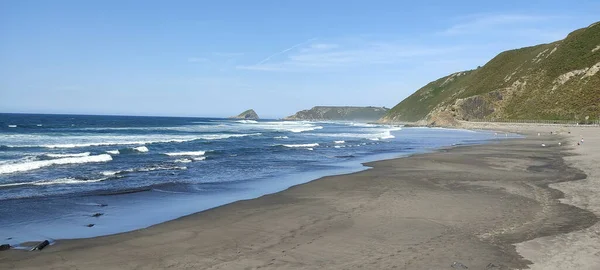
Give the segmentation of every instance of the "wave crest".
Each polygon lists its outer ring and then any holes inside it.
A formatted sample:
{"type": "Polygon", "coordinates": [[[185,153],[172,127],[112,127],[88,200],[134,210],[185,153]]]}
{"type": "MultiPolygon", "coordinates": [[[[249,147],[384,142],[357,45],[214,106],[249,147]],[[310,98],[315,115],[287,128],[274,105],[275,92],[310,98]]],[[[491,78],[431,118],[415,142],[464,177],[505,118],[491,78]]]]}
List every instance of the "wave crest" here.
{"type": "Polygon", "coordinates": [[[189,151],[185,152],[177,152],[165,153],[165,155],[170,156],[200,156],[205,155],[206,151],[189,151]]]}
{"type": "Polygon", "coordinates": [[[107,162],[112,160],[111,156],[107,154],[102,154],[100,155],[90,156],[76,157],[58,158],[60,159],[42,160],[31,161],[20,163],[6,164],[0,165],[0,174],[6,174],[11,173],[28,171],[38,169],[45,167],[56,165],[77,164],[88,163],[107,162]]]}
{"type": "Polygon", "coordinates": [[[50,158],[58,158],[77,157],[83,157],[88,156],[92,153],[88,152],[85,152],[81,153],[74,153],[68,154],[70,153],[62,154],[57,154],[49,153],[43,155],[50,158]]]}
{"type": "Polygon", "coordinates": [[[44,186],[48,185],[71,184],[75,184],[92,183],[104,181],[109,179],[111,178],[107,177],[105,178],[85,180],[73,178],[62,178],[51,180],[43,180],[31,182],[21,182],[5,184],[0,184],[0,187],[5,187],[28,186],[44,186]]]}
{"type": "Polygon", "coordinates": [[[284,144],[280,146],[291,148],[311,148],[319,146],[319,144],[317,143],[314,143],[310,144],[284,144]]]}

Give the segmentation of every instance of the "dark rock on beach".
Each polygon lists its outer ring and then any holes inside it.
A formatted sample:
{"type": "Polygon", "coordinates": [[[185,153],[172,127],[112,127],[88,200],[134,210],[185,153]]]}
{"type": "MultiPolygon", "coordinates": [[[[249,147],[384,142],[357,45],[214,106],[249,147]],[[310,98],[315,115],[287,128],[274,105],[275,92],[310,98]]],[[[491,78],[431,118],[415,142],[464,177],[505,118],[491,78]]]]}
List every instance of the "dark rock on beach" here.
{"type": "Polygon", "coordinates": [[[44,249],[44,248],[50,244],[51,243],[47,240],[44,240],[44,241],[38,244],[31,249],[31,251],[40,250],[44,249]]]}

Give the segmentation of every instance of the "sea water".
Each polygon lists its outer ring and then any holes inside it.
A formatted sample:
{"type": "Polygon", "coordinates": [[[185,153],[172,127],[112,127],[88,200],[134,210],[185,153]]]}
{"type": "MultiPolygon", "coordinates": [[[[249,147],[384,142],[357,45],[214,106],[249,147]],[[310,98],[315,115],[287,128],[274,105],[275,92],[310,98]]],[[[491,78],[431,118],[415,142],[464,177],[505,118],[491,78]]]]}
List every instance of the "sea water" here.
{"type": "Polygon", "coordinates": [[[367,169],[360,163],[429,151],[440,147],[462,144],[480,143],[494,138],[494,133],[446,129],[413,128],[352,122],[325,122],[262,120],[257,121],[204,118],[56,115],[0,114],[0,243],[14,244],[33,240],[83,238],[116,233],[138,229],[239,200],[253,198],[272,193],[328,175],[354,172],[367,169]]]}

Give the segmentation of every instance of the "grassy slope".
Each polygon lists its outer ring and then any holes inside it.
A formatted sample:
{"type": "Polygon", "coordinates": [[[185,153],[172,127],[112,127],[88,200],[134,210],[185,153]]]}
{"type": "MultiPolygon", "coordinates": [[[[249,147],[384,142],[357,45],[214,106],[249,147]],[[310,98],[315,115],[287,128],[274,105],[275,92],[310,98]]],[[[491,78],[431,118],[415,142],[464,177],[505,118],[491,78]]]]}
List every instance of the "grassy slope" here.
{"type": "Polygon", "coordinates": [[[501,92],[504,98],[499,102],[495,103],[496,111],[487,117],[491,118],[514,119],[582,119],[586,114],[595,120],[600,114],[600,72],[590,77],[575,76],[564,84],[553,90],[554,82],[559,76],[571,71],[588,68],[600,62],[600,50],[591,51],[600,44],[600,23],[572,32],[566,39],[552,43],[512,50],[501,53],[491,60],[484,66],[478,69],[450,75],[430,83],[417,91],[390,110],[383,120],[402,121],[416,121],[425,118],[435,108],[451,105],[458,99],[480,95],[486,99],[490,99],[486,95],[493,91],[501,92]],[[522,88],[510,89],[516,83],[526,83],[522,88]]]}

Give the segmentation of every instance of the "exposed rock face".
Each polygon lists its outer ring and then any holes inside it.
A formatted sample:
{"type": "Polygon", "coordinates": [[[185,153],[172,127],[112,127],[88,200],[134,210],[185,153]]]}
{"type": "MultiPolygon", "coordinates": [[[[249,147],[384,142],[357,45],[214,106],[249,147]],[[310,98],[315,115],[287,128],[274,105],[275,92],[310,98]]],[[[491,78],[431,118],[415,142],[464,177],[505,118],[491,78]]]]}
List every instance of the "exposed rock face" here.
{"type": "Polygon", "coordinates": [[[252,109],[248,110],[247,110],[236,116],[230,117],[230,119],[237,119],[254,120],[258,120],[259,118],[259,117],[256,112],[252,109]]]}
{"type": "Polygon", "coordinates": [[[362,107],[340,106],[316,106],[309,110],[302,110],[291,116],[284,118],[284,120],[330,120],[353,121],[373,121],[377,120],[387,113],[389,109],[382,107],[362,107]]]}
{"type": "Polygon", "coordinates": [[[408,122],[418,122],[423,125],[446,123],[450,125],[457,120],[484,120],[488,121],[514,119],[533,120],[581,120],[587,117],[593,120],[600,117],[600,48],[600,23],[595,23],[586,28],[577,30],[569,34],[565,39],[551,43],[502,52],[483,66],[472,70],[454,73],[427,84],[390,110],[379,122],[387,123],[408,122]]]}

